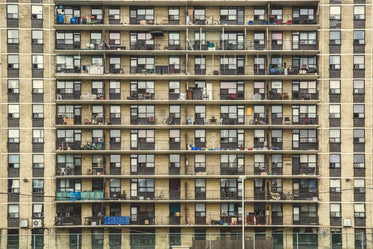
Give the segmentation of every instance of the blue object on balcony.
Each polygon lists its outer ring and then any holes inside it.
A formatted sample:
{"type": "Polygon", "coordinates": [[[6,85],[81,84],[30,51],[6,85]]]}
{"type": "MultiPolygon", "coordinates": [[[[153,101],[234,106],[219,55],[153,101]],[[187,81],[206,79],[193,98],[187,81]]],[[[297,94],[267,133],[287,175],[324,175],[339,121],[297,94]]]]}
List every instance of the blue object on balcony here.
{"type": "Polygon", "coordinates": [[[69,191],[68,196],[69,197],[69,201],[72,201],[81,200],[81,192],[71,191],[69,191]]]}
{"type": "Polygon", "coordinates": [[[61,15],[57,15],[57,19],[59,24],[63,24],[64,22],[64,17],[61,15]]]}
{"type": "Polygon", "coordinates": [[[253,22],[252,20],[248,22],[248,25],[254,25],[254,20],[253,22]]]}
{"type": "Polygon", "coordinates": [[[266,19],[265,21],[264,19],[261,23],[262,25],[266,25],[267,23],[266,19]]]}
{"type": "Polygon", "coordinates": [[[197,147],[192,147],[192,150],[197,150],[197,147]]]}
{"type": "Polygon", "coordinates": [[[269,70],[270,74],[276,74],[276,68],[270,68],[269,70]]]}
{"type": "Polygon", "coordinates": [[[70,24],[77,24],[77,17],[75,16],[73,17],[71,17],[70,20],[70,24]]]}
{"type": "Polygon", "coordinates": [[[130,217],[126,216],[124,216],[124,225],[130,225],[130,217]]]}

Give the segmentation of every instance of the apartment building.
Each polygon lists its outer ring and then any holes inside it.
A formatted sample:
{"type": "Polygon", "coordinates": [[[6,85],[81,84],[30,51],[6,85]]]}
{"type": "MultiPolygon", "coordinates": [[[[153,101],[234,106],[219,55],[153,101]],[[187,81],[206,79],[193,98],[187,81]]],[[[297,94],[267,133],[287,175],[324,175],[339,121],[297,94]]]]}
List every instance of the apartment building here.
{"type": "Polygon", "coordinates": [[[0,173],[0,248],[176,248],[226,248],[241,245],[243,226],[245,230],[246,248],[348,248],[372,248],[372,151],[372,13],[372,0],[228,1],[138,1],[4,0],[0,2],[1,114],[1,151],[2,169],[0,173]]]}

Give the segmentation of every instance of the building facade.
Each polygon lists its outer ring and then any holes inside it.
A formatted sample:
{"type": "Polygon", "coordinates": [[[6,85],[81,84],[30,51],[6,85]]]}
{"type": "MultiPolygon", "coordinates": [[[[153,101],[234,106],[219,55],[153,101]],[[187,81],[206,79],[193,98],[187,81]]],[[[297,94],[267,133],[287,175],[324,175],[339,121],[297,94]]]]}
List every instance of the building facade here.
{"type": "Polygon", "coordinates": [[[1,0],[0,5],[0,49],[1,111],[0,232],[0,248],[164,248],[176,246],[191,248],[224,248],[241,245],[242,224],[245,228],[247,248],[255,244],[260,248],[372,248],[372,120],[373,33],[372,0],[228,1],[141,1],[1,0]]]}

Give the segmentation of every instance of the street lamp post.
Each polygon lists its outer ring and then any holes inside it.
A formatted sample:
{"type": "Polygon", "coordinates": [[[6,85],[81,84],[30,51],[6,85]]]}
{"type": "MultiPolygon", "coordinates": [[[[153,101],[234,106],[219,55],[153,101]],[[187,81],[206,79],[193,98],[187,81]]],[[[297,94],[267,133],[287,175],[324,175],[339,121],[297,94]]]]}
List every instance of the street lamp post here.
{"type": "Polygon", "coordinates": [[[245,196],[245,182],[246,176],[244,175],[239,176],[239,178],[241,180],[242,186],[242,202],[241,206],[242,214],[242,249],[245,249],[245,202],[244,204],[245,196]]]}

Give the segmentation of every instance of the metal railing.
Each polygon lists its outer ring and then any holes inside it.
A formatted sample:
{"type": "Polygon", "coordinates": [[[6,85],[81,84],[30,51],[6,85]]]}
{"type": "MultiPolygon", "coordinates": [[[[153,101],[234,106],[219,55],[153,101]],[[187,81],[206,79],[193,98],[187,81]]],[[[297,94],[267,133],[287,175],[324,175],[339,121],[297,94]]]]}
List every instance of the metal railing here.
{"type": "MultiPolygon", "coordinates": [[[[127,248],[142,249],[159,247],[160,248],[171,248],[178,245],[186,246],[193,249],[211,249],[242,248],[242,244],[241,240],[242,236],[240,229],[222,234],[218,233],[199,232],[191,233],[161,233],[149,230],[133,229],[133,231],[126,233],[121,233],[119,226],[118,231],[100,232],[98,227],[98,232],[92,233],[54,233],[53,230],[46,229],[43,234],[1,235],[0,240],[3,248],[16,249],[20,248],[29,249],[41,248],[56,249],[62,249],[68,246],[74,249],[89,248],[111,248],[122,249],[127,248]]],[[[244,248],[248,249],[259,248],[309,248],[328,249],[353,248],[361,249],[366,248],[371,248],[373,245],[373,234],[364,232],[360,233],[348,233],[344,230],[337,230],[322,232],[317,230],[317,228],[309,228],[309,232],[291,232],[293,231],[275,229],[271,232],[259,232],[255,233],[249,232],[244,232],[244,239],[245,243],[244,248]]],[[[224,227],[229,229],[229,225],[224,227]]]]}

